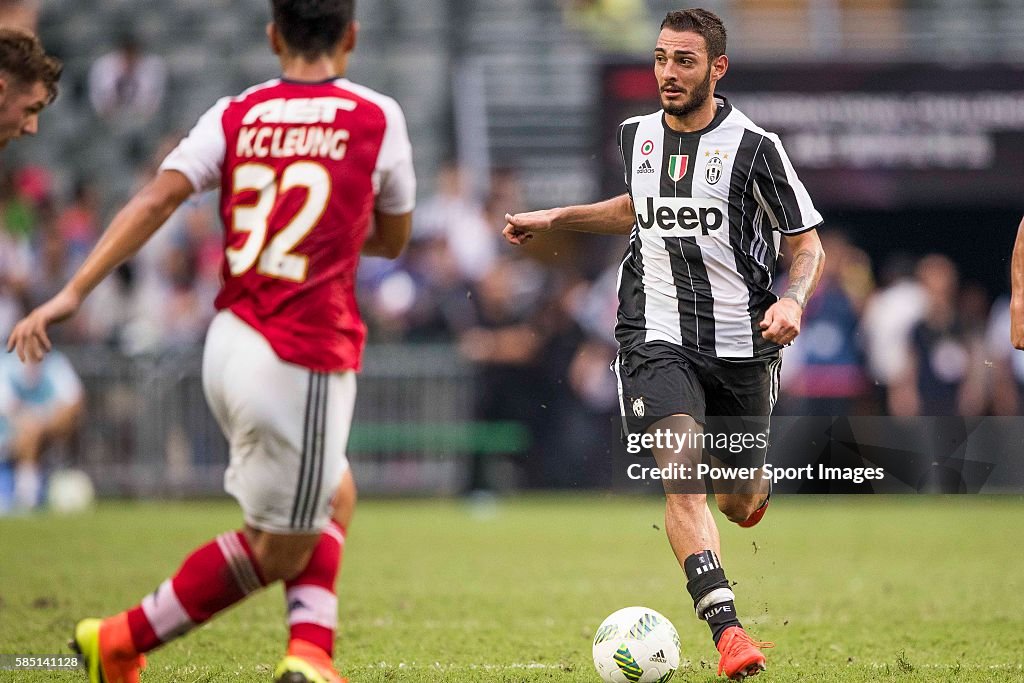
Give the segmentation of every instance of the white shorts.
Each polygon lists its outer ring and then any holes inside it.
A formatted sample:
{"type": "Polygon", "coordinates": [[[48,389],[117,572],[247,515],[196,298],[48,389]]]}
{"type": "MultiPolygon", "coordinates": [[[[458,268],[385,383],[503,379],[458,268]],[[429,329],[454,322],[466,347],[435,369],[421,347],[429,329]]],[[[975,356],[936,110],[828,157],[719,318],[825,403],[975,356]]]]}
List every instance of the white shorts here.
{"type": "Polygon", "coordinates": [[[348,466],[346,450],[356,395],[355,373],[351,371],[332,373],[318,372],[281,360],[261,334],[227,310],[215,316],[207,335],[203,361],[203,387],[211,409],[229,443],[230,461],[225,477],[225,490],[239,501],[248,525],[270,533],[317,533],[326,526],[333,512],[333,496],[348,466]]]}

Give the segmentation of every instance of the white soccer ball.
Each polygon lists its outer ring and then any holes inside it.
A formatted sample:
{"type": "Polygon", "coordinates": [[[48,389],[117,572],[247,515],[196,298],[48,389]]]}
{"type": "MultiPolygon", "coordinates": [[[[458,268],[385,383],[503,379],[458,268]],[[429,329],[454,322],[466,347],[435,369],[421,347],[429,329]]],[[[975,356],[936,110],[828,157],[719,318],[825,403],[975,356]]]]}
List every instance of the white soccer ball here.
{"type": "Polygon", "coordinates": [[[680,641],[674,625],[665,617],[653,609],[637,606],[620,609],[607,617],[598,629],[593,642],[593,656],[596,669],[604,682],[611,683],[664,683],[670,680],[678,668],[680,659],[680,641]]]}
{"type": "Polygon", "coordinates": [[[50,508],[59,513],[71,514],[84,511],[91,506],[95,499],[95,490],[91,480],[87,474],[81,470],[67,469],[53,472],[50,476],[47,494],[47,500],[50,508]]]}

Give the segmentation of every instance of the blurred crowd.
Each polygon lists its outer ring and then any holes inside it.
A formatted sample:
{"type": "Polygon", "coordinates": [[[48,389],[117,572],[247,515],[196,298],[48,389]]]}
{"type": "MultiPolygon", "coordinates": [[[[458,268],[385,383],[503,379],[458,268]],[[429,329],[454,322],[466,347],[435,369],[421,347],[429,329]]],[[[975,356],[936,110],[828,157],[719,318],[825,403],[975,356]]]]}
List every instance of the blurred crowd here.
{"type": "MultiPolygon", "coordinates": [[[[521,249],[506,244],[501,236],[506,214],[527,210],[515,170],[500,169],[481,179],[450,165],[439,170],[434,192],[416,207],[412,242],[399,260],[363,259],[358,275],[359,302],[373,342],[448,344],[475,368],[473,421],[486,424],[513,423],[526,427],[527,439],[508,454],[516,467],[496,473],[493,453],[471,454],[468,488],[476,490],[500,486],[602,486],[609,481],[618,405],[615,377],[609,368],[615,352],[616,284],[624,239],[576,234],[550,234],[521,249]]],[[[936,253],[916,257],[893,251],[875,263],[852,239],[833,227],[822,233],[828,266],[804,314],[802,334],[783,356],[783,391],[775,413],[798,415],[1019,415],[1022,409],[1024,356],[1009,345],[1009,297],[991,298],[981,286],[962,280],[952,259],[936,253]]],[[[223,239],[215,194],[188,201],[133,259],[100,285],[75,318],[51,330],[57,347],[102,345],[125,355],[177,357],[198,352],[213,312],[212,302],[219,286],[223,239]]],[[[24,312],[51,297],[80,265],[110,219],[101,208],[102,179],[84,178],[64,189],[43,167],[6,168],[0,176],[0,333],[5,334],[24,312]]],[[[6,489],[15,502],[37,500],[39,476],[40,455],[69,435],[82,411],[82,391],[68,362],[60,356],[36,378],[25,375],[12,355],[0,361],[0,447],[15,464],[6,489]]],[[[135,180],[144,183],[175,139],[168,138],[135,180]]],[[[777,286],[784,289],[786,262],[782,262],[777,286]]]]}
{"type": "MultiPolygon", "coordinates": [[[[448,165],[439,171],[435,194],[421,201],[416,211],[412,243],[400,260],[364,259],[358,278],[361,307],[373,341],[453,342],[464,357],[481,368],[482,412],[530,412],[565,392],[586,409],[601,414],[613,412],[617,401],[614,377],[607,369],[614,351],[615,281],[623,240],[575,235],[549,236],[521,250],[505,244],[500,235],[505,213],[526,210],[514,170],[498,170],[482,181],[448,165]]],[[[803,414],[981,415],[1020,414],[1024,361],[1009,344],[1007,297],[992,301],[983,287],[961,279],[953,260],[937,253],[917,257],[893,251],[876,264],[841,231],[827,228],[822,237],[829,263],[804,316],[802,334],[785,355],[781,411],[803,414]]],[[[104,344],[131,355],[201,345],[219,283],[222,234],[214,195],[193,200],[173,216],[136,257],[100,286],[77,317],[54,330],[55,341],[65,344],[104,344]]],[[[82,179],[61,193],[44,167],[7,168],[0,176],[0,330],[9,330],[21,314],[52,296],[82,262],[104,227],[95,179],[82,179]]],[[[152,174],[156,162],[141,169],[138,182],[152,174]]],[[[783,262],[778,285],[785,287],[783,262]]]]}
{"type": "MultiPolygon", "coordinates": [[[[485,423],[512,422],[527,426],[526,452],[515,452],[523,485],[606,484],[619,405],[613,372],[617,270],[625,245],[623,239],[575,234],[548,235],[516,249],[500,238],[505,214],[529,209],[515,168],[496,168],[484,178],[447,164],[423,184],[436,189],[416,207],[412,242],[400,260],[364,259],[358,274],[359,300],[372,342],[445,343],[475,369],[475,420],[485,423]]],[[[827,256],[826,272],[805,312],[802,334],[786,352],[778,415],[1020,415],[1024,409],[1024,354],[1013,351],[1009,339],[1009,296],[996,296],[960,273],[954,260],[944,254],[867,253],[840,226],[829,224],[822,237],[827,256]]],[[[0,334],[3,338],[24,313],[54,295],[83,261],[128,190],[145,182],[181,134],[146,135],[170,129],[167,64],[128,30],[64,89],[87,113],[82,117],[116,167],[135,171],[68,178],[68,170],[0,160],[0,334]]],[[[57,348],[102,346],[131,357],[184,357],[201,347],[219,287],[223,237],[215,195],[189,200],[133,259],[98,287],[75,318],[51,330],[57,348]]],[[[26,372],[11,355],[0,356],[0,511],[4,510],[4,460],[25,464],[23,484],[10,487],[23,502],[39,499],[37,468],[41,453],[72,433],[89,392],[63,356],[34,372],[26,372]]],[[[561,0],[566,23],[587,34],[601,52],[626,53],[648,49],[651,12],[643,0],[561,0]]],[[[39,0],[0,0],[0,24],[36,28],[39,20],[39,0]]],[[[490,486],[482,454],[472,459],[471,489],[490,486]]],[[[187,424],[194,415],[184,408],[174,420],[187,424]]],[[[781,263],[777,289],[785,289],[785,262],[781,263]]]]}
{"type": "MultiPolygon", "coordinates": [[[[547,236],[524,248],[511,248],[501,237],[505,213],[526,210],[515,171],[502,169],[481,180],[449,165],[438,172],[435,194],[421,201],[415,213],[412,243],[400,260],[364,259],[358,275],[359,298],[372,342],[449,343],[477,370],[475,419],[486,422],[511,421],[527,426],[534,449],[560,453],[560,458],[525,457],[521,483],[578,484],[582,471],[602,482],[618,403],[615,379],[609,368],[615,351],[616,275],[624,240],[572,234],[547,236]]],[[[876,264],[840,230],[829,229],[822,236],[829,263],[817,291],[805,311],[802,334],[785,354],[779,414],[826,415],[954,415],[1021,414],[1024,355],[1011,350],[1007,297],[992,301],[984,288],[961,279],[954,261],[940,253],[915,257],[893,251],[876,264]]],[[[215,195],[194,199],[172,217],[136,257],[100,286],[77,317],[52,331],[59,345],[105,345],[128,355],[176,352],[201,346],[219,282],[222,236],[215,195]]],[[[43,167],[8,168],[0,178],[0,330],[8,330],[22,313],[53,295],[82,261],[104,228],[94,179],[83,179],[62,194],[43,167]]],[[[152,163],[139,172],[139,183],[155,171],[152,163]]],[[[785,287],[785,262],[777,286],[785,287]]]]}
{"type": "MultiPolygon", "coordinates": [[[[103,344],[134,354],[200,343],[211,315],[211,301],[218,288],[222,234],[213,197],[202,197],[179,210],[130,263],[123,265],[86,300],[80,315],[53,330],[55,342],[67,344],[103,344]]],[[[105,227],[96,179],[83,178],[61,193],[46,169],[32,166],[2,171],[0,182],[0,329],[9,330],[22,314],[53,296],[83,261],[105,227]]],[[[139,172],[138,184],[152,175],[156,167],[145,165],[139,172]]]]}
{"type": "MultiPolygon", "coordinates": [[[[399,261],[365,259],[358,274],[359,299],[372,341],[448,343],[476,369],[475,420],[485,423],[512,422],[528,427],[530,453],[521,453],[523,483],[580,484],[580,472],[590,473],[595,483],[604,481],[618,401],[614,375],[608,370],[615,351],[616,281],[624,240],[574,234],[549,235],[525,248],[512,248],[500,238],[506,212],[528,211],[515,169],[496,169],[484,178],[447,165],[437,171],[432,195],[422,199],[415,213],[412,243],[399,261]]],[[[828,261],[824,277],[805,314],[803,333],[785,355],[782,398],[777,413],[820,415],[870,414],[931,415],[1021,414],[1024,355],[1011,353],[1007,299],[993,302],[981,287],[960,280],[955,264],[947,256],[888,254],[877,263],[835,228],[823,235],[828,261]]],[[[175,132],[156,145],[144,131],[168,129],[160,114],[168,85],[165,63],[128,32],[119,35],[115,49],[96,58],[80,86],[92,118],[123,168],[135,169],[135,179],[90,176],[72,180],[43,166],[0,167],[0,333],[6,335],[18,318],[56,293],[81,263],[101,234],[116,198],[148,180],[180,134],[175,132]]],[[[131,261],[100,285],[75,318],[51,332],[56,345],[102,345],[130,356],[189,352],[201,346],[219,284],[223,242],[216,197],[209,195],[187,202],[131,261]]],[[[570,22],[587,31],[605,25],[609,15],[624,19],[644,10],[633,0],[572,1],[564,4],[570,22]]],[[[36,23],[37,3],[0,1],[0,22],[36,23]]],[[[625,49],[640,38],[619,32],[605,38],[609,49],[625,49]]],[[[487,472],[473,473],[471,487],[486,487],[487,472]]]]}
{"type": "Polygon", "coordinates": [[[962,278],[952,258],[935,252],[917,258],[893,250],[877,266],[840,231],[824,231],[823,242],[828,262],[818,289],[805,311],[802,334],[784,356],[782,411],[797,414],[885,414],[901,416],[924,415],[1018,415],[1022,409],[1020,389],[1024,380],[1024,354],[1014,351],[1009,339],[1009,295],[992,300],[982,286],[962,278]]]}

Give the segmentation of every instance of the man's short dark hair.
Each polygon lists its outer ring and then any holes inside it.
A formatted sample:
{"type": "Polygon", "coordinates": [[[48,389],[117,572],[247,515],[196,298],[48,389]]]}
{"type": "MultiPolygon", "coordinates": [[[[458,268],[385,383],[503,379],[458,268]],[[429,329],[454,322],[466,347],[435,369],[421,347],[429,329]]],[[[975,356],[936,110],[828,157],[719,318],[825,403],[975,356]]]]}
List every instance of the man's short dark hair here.
{"type": "Polygon", "coordinates": [[[333,51],[353,19],[355,0],[271,0],[273,20],[285,42],[292,52],[310,60],[333,51]]]}
{"type": "Polygon", "coordinates": [[[668,28],[672,30],[681,32],[688,31],[697,33],[705,39],[709,60],[712,60],[726,53],[726,30],[722,21],[715,13],[701,8],[694,8],[669,12],[661,24],[662,29],[668,28]]]}
{"type": "Polygon", "coordinates": [[[46,53],[39,39],[29,32],[15,28],[0,28],[0,74],[8,76],[22,86],[30,86],[39,81],[47,88],[50,102],[57,96],[57,84],[62,72],[63,66],[60,60],[46,53]]]}

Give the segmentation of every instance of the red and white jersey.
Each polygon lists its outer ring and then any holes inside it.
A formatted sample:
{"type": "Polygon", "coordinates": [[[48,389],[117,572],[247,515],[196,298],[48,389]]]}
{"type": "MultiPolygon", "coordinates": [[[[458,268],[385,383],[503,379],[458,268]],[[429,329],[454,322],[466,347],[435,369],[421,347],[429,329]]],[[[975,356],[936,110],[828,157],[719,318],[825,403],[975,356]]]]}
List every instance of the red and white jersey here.
{"type": "Polygon", "coordinates": [[[281,359],[318,371],[359,370],[366,330],[358,310],[354,289],[357,264],[374,208],[385,214],[404,214],[414,209],[415,187],[411,147],[402,110],[393,99],[342,78],[313,83],[276,79],[217,102],[162,164],[161,169],[182,172],[198,192],[221,188],[220,210],[225,228],[223,286],[215,302],[217,310],[229,309],[263,335],[281,359]]]}

